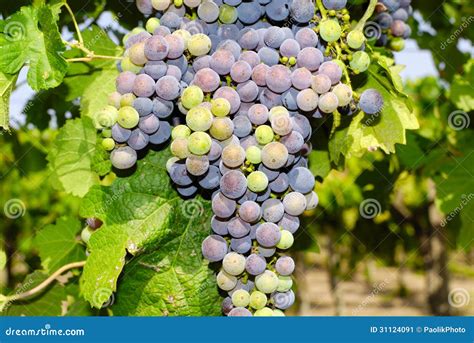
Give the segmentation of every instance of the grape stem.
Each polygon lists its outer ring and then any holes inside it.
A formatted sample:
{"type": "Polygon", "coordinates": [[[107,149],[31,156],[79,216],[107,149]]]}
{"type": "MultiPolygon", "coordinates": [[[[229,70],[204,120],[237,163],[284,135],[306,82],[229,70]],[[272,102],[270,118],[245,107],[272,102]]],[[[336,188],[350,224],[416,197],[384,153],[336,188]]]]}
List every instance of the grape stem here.
{"type": "Polygon", "coordinates": [[[86,263],[86,261],[81,261],[79,262],[75,262],[64,265],[51,275],[45,280],[41,283],[35,287],[23,293],[11,295],[4,298],[5,303],[12,302],[25,299],[30,297],[42,291],[48,286],[62,274],[66,271],[76,268],[82,268],[86,263]]]}
{"type": "Polygon", "coordinates": [[[83,43],[75,41],[71,42],[70,42],[63,40],[63,43],[71,47],[71,48],[75,48],[80,50],[84,52],[87,56],[86,57],[74,58],[66,59],[67,62],[89,62],[95,59],[107,59],[120,60],[123,58],[121,57],[116,56],[100,55],[96,54],[92,51],[85,47],[83,43]]]}
{"type": "Polygon", "coordinates": [[[363,29],[367,21],[373,14],[376,6],[378,2],[378,0],[370,0],[370,2],[366,11],[363,16],[360,20],[356,26],[354,30],[363,31],[363,29]]]}
{"type": "Polygon", "coordinates": [[[82,46],[84,43],[83,38],[76,19],[74,14],[70,6],[69,6],[66,1],[64,5],[65,6],[71,17],[77,34],[79,42],[82,46]]]}
{"type": "Polygon", "coordinates": [[[321,13],[322,19],[326,19],[327,17],[327,12],[322,3],[322,0],[317,0],[316,2],[319,10],[321,13]]]}

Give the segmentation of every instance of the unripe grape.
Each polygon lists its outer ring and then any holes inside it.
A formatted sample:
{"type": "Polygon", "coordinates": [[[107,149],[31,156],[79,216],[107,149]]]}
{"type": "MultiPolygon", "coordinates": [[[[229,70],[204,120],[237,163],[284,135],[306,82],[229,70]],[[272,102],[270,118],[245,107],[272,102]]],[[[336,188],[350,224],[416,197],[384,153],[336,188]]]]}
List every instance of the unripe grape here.
{"type": "Polygon", "coordinates": [[[277,289],[279,281],[277,276],[274,272],[267,270],[265,272],[255,277],[255,285],[259,291],[260,291],[267,294],[272,293],[277,289]]]}
{"type": "Polygon", "coordinates": [[[274,309],[273,312],[273,316],[276,317],[285,317],[285,315],[283,311],[279,309],[274,309]]]}
{"type": "Polygon", "coordinates": [[[136,65],[131,61],[130,57],[126,56],[120,61],[121,69],[124,71],[129,71],[134,73],[137,74],[141,71],[142,67],[143,66],[136,65]]]}
{"type": "Polygon", "coordinates": [[[117,121],[123,128],[129,129],[133,128],[138,125],[139,121],[139,116],[138,112],[132,107],[130,106],[126,106],[121,108],[118,112],[118,116],[117,121]]]}
{"type": "Polygon", "coordinates": [[[278,292],[285,292],[290,290],[293,284],[292,278],[289,276],[278,276],[279,281],[277,289],[278,292]]]}
{"type": "Polygon", "coordinates": [[[401,51],[404,49],[405,45],[405,40],[402,38],[397,37],[399,38],[395,38],[390,41],[390,48],[395,51],[401,51]]]}
{"type": "Polygon", "coordinates": [[[277,248],[284,250],[288,249],[292,246],[294,242],[294,238],[292,234],[288,231],[286,230],[282,230],[281,232],[281,236],[280,240],[276,246],[277,246],[277,248]]]}
{"type": "Polygon", "coordinates": [[[190,40],[192,36],[190,32],[183,29],[180,29],[175,31],[171,34],[178,36],[183,40],[185,48],[186,49],[188,48],[189,40],[190,40]]]}
{"type": "Polygon", "coordinates": [[[126,93],[121,96],[120,105],[120,107],[133,106],[134,101],[136,100],[136,96],[132,93],[126,93]]]}
{"type": "Polygon", "coordinates": [[[229,117],[218,117],[213,119],[212,125],[209,131],[212,137],[219,140],[225,140],[231,137],[233,133],[234,129],[234,125],[232,121],[229,117]]]}
{"type": "Polygon", "coordinates": [[[115,147],[115,141],[111,138],[105,138],[102,142],[102,147],[107,151],[112,151],[115,147]]]}
{"type": "Polygon", "coordinates": [[[320,32],[320,36],[327,42],[333,42],[337,41],[340,37],[342,32],[341,26],[339,24],[336,20],[329,19],[321,22],[319,28],[320,32]]]}
{"type": "Polygon", "coordinates": [[[238,275],[242,273],[245,269],[245,264],[246,260],[244,256],[234,252],[229,252],[224,258],[222,264],[224,271],[231,275],[237,276],[238,275]]]}
{"type": "Polygon", "coordinates": [[[149,19],[148,19],[146,23],[146,29],[149,33],[153,34],[155,31],[160,25],[160,21],[158,18],[154,17],[153,17],[149,19]]]}
{"type": "Polygon", "coordinates": [[[125,147],[120,147],[112,151],[111,156],[111,161],[113,166],[118,169],[128,169],[134,166],[137,160],[137,155],[136,151],[131,148],[127,146],[125,147]]]}
{"type": "Polygon", "coordinates": [[[98,112],[95,118],[96,120],[96,127],[99,128],[109,128],[113,126],[117,121],[118,117],[118,110],[113,106],[108,105],[105,108],[98,112]]]}
{"type": "Polygon", "coordinates": [[[255,171],[251,173],[247,176],[247,178],[248,188],[253,192],[257,193],[262,192],[268,187],[268,178],[263,172],[259,171],[255,171]]]}
{"type": "Polygon", "coordinates": [[[207,35],[200,33],[192,36],[191,37],[188,42],[188,51],[194,56],[203,56],[207,54],[211,50],[212,44],[210,39],[207,35]]]}
{"type": "Polygon", "coordinates": [[[332,91],[337,97],[338,99],[338,106],[342,107],[348,105],[352,99],[352,89],[347,85],[342,83],[335,86],[332,91]]]}
{"type": "Polygon", "coordinates": [[[364,43],[365,41],[365,37],[362,31],[356,30],[349,32],[347,36],[347,43],[351,49],[360,49],[364,43]]]}
{"type": "Polygon", "coordinates": [[[211,112],[207,108],[200,106],[192,108],[187,114],[186,117],[186,122],[189,128],[194,131],[205,131],[209,130],[213,122],[213,117],[211,112]]]}
{"type": "Polygon", "coordinates": [[[263,307],[265,308],[260,309],[256,311],[255,310],[254,316],[260,316],[269,317],[273,316],[273,310],[267,307],[263,307]]]}
{"type": "MultiPolygon", "coordinates": [[[[86,226],[81,232],[81,237],[82,241],[86,244],[88,244],[89,241],[91,236],[94,232],[89,226],[86,226]]],[[[249,300],[250,302],[250,297],[249,300]]]]}
{"type": "Polygon", "coordinates": [[[189,151],[195,155],[204,155],[208,153],[211,147],[212,143],[211,137],[206,133],[202,132],[193,132],[188,138],[188,147],[189,151]]]}
{"type": "Polygon", "coordinates": [[[239,307],[246,307],[249,305],[250,301],[250,295],[246,290],[240,289],[235,291],[232,295],[232,302],[234,306],[239,307]]]}
{"type": "Polygon", "coordinates": [[[367,70],[370,64],[370,58],[368,54],[366,52],[362,51],[358,51],[353,54],[352,59],[350,62],[350,65],[353,70],[357,72],[363,72],[367,70]]]}
{"type": "Polygon", "coordinates": [[[152,5],[155,10],[160,11],[165,11],[170,6],[171,2],[170,0],[151,0],[152,5]]]}
{"type": "Polygon", "coordinates": [[[182,95],[181,96],[181,101],[184,107],[189,110],[199,105],[203,102],[204,96],[203,92],[200,87],[194,86],[189,86],[184,90],[182,95]]]}
{"type": "Polygon", "coordinates": [[[250,296],[250,307],[256,310],[257,310],[261,309],[265,307],[267,303],[267,296],[263,293],[259,291],[253,291],[250,296]]]}
{"type": "Polygon", "coordinates": [[[171,144],[170,149],[174,156],[175,156],[181,159],[184,159],[188,157],[190,153],[188,147],[188,142],[186,138],[177,138],[173,140],[171,144]]]}
{"type": "Polygon", "coordinates": [[[173,140],[179,138],[187,138],[191,135],[191,131],[189,127],[185,125],[179,125],[175,127],[174,127],[171,134],[173,140]]]}
{"type": "Polygon", "coordinates": [[[220,7],[219,18],[222,23],[226,24],[230,24],[234,23],[237,19],[238,17],[238,13],[236,8],[225,4],[218,7],[220,7]]]}
{"type": "Polygon", "coordinates": [[[218,98],[211,100],[211,112],[217,117],[223,117],[227,116],[230,112],[231,108],[231,104],[230,103],[227,99],[223,98],[218,98]]]}
{"type": "Polygon", "coordinates": [[[229,291],[233,289],[236,286],[237,282],[237,278],[234,276],[229,274],[222,270],[217,275],[216,281],[219,288],[225,291],[229,291]]]}
{"type": "Polygon", "coordinates": [[[257,164],[261,163],[262,159],[261,158],[261,149],[256,146],[251,146],[247,148],[246,153],[246,158],[249,162],[253,164],[257,164]]]}
{"type": "Polygon", "coordinates": [[[145,42],[141,42],[133,45],[129,50],[129,57],[132,63],[138,66],[143,66],[148,60],[146,56],[145,55],[145,42]]]}
{"type": "Polygon", "coordinates": [[[274,133],[271,127],[267,125],[261,125],[260,127],[259,125],[255,131],[255,139],[256,137],[258,143],[264,145],[265,145],[273,141],[274,135],[274,133]]]}
{"type": "Polygon", "coordinates": [[[320,96],[318,104],[319,109],[324,112],[327,113],[331,113],[335,111],[339,105],[339,101],[338,98],[335,93],[331,92],[329,92],[320,96]]]}

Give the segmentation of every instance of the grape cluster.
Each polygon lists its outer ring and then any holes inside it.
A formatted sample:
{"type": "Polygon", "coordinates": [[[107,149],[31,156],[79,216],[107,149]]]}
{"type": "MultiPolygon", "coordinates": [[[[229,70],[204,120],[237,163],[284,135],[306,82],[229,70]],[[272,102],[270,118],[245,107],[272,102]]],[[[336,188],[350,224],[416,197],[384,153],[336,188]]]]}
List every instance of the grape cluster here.
{"type": "Polygon", "coordinates": [[[407,22],[413,12],[411,5],[411,0],[381,0],[376,7],[376,14],[374,20],[379,26],[381,31],[376,42],[376,46],[389,46],[392,50],[397,51],[403,50],[405,44],[404,39],[408,39],[411,34],[411,29],[407,22]]]}
{"type": "Polygon", "coordinates": [[[202,253],[210,262],[222,264],[216,279],[218,286],[227,295],[222,304],[223,314],[231,316],[280,316],[295,300],[291,278],[295,265],[291,257],[284,254],[291,247],[300,224],[299,217],[304,211],[314,209],[318,203],[318,196],[313,190],[316,182],[308,167],[307,157],[311,151],[312,129],[308,117],[320,118],[335,112],[351,114],[361,110],[369,114],[378,114],[383,108],[383,98],[376,89],[367,89],[361,95],[353,93],[348,73],[358,74],[366,71],[370,63],[369,55],[365,52],[366,38],[360,30],[352,27],[345,0],[322,0],[324,10],[319,11],[313,0],[203,0],[136,0],[138,9],[149,17],[144,28],[136,28],[124,37],[125,53],[119,64],[120,73],[116,81],[116,92],[110,95],[109,105],[94,116],[96,127],[102,131],[103,147],[110,152],[113,166],[117,169],[129,169],[135,165],[139,152],[150,146],[161,147],[169,143],[173,157],[168,160],[166,168],[179,194],[188,199],[199,192],[211,198],[214,216],[211,222],[212,234],[202,242],[202,253]]]}

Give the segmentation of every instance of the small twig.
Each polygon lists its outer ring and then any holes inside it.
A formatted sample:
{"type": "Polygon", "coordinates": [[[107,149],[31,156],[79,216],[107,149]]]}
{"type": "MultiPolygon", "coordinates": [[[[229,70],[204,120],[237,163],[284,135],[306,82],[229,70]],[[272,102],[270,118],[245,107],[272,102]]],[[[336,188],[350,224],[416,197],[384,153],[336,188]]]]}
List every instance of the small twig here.
{"type": "Polygon", "coordinates": [[[326,19],[327,17],[327,12],[322,3],[322,0],[317,0],[316,2],[319,10],[321,13],[322,19],[326,19]]]}
{"type": "Polygon", "coordinates": [[[366,11],[363,16],[354,29],[355,30],[362,31],[367,21],[373,14],[376,6],[378,2],[378,0],[370,0],[370,2],[366,11]]]}
{"type": "Polygon", "coordinates": [[[83,45],[84,41],[83,40],[82,34],[81,34],[79,26],[77,22],[74,14],[70,6],[66,2],[64,5],[69,13],[71,17],[77,33],[78,39],[80,44],[83,45]]]}
{"type": "Polygon", "coordinates": [[[4,298],[5,303],[11,302],[20,300],[28,298],[40,292],[52,283],[58,277],[66,271],[76,268],[82,268],[86,263],[86,261],[81,261],[79,262],[75,262],[65,265],[60,268],[45,280],[41,283],[35,287],[23,293],[11,295],[4,298]]]}

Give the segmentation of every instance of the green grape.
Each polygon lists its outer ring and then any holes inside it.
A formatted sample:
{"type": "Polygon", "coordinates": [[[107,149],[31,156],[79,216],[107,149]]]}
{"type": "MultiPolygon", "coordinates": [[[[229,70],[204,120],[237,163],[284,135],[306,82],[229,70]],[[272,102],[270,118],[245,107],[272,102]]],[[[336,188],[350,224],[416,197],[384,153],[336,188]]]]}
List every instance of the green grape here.
{"type": "Polygon", "coordinates": [[[273,310],[267,307],[263,307],[265,308],[260,309],[256,311],[255,310],[254,316],[261,316],[268,317],[273,316],[273,310]]]}
{"type": "Polygon", "coordinates": [[[181,97],[181,101],[184,107],[189,110],[190,109],[195,107],[199,105],[203,102],[204,98],[204,95],[202,91],[199,87],[193,85],[186,88],[183,92],[181,97]]]}
{"type": "Polygon", "coordinates": [[[267,125],[261,125],[260,127],[259,125],[255,131],[255,137],[258,143],[264,145],[265,145],[273,141],[274,137],[274,133],[271,127],[267,125]]]}
{"type": "Polygon", "coordinates": [[[267,294],[272,293],[277,289],[279,280],[277,276],[274,272],[267,270],[265,272],[255,277],[255,287],[262,292],[267,294]]]}
{"type": "Polygon", "coordinates": [[[247,178],[248,188],[253,192],[262,192],[267,188],[268,184],[268,178],[265,173],[264,173],[260,171],[255,171],[251,173],[247,176],[247,178]]]}
{"type": "Polygon", "coordinates": [[[354,31],[349,32],[347,36],[347,43],[351,49],[357,49],[361,48],[365,41],[365,38],[364,33],[358,30],[354,30],[354,31]]]}
{"type": "Polygon", "coordinates": [[[368,54],[366,52],[362,51],[356,51],[352,56],[352,60],[350,61],[350,65],[353,70],[358,73],[363,72],[367,70],[370,64],[370,58],[368,54]]]}
{"type": "Polygon", "coordinates": [[[81,232],[81,237],[82,241],[87,245],[90,239],[90,238],[94,231],[88,226],[86,226],[81,232]]]}
{"type": "Polygon", "coordinates": [[[187,114],[186,117],[186,122],[189,128],[194,131],[205,131],[209,130],[213,122],[213,117],[211,111],[204,107],[200,106],[192,108],[187,114]]]}
{"type": "Polygon", "coordinates": [[[339,24],[336,20],[329,19],[321,22],[319,27],[320,31],[320,36],[327,42],[333,42],[337,41],[340,37],[342,32],[341,26],[339,24]]]}
{"type": "Polygon", "coordinates": [[[251,146],[247,148],[246,153],[246,158],[249,162],[253,164],[257,164],[261,163],[261,150],[259,147],[255,146],[251,146]]]}
{"type": "Polygon", "coordinates": [[[129,71],[134,73],[137,74],[142,70],[142,67],[133,63],[132,62],[128,56],[126,56],[120,61],[121,69],[124,71],[129,71]]]}
{"type": "Polygon", "coordinates": [[[292,66],[296,65],[297,61],[295,57],[293,56],[292,55],[289,59],[289,64],[292,66]]]}
{"type": "Polygon", "coordinates": [[[231,119],[227,117],[216,117],[218,118],[214,118],[212,125],[209,131],[212,137],[219,140],[225,140],[231,137],[233,133],[234,127],[234,125],[231,119]]]}
{"type": "Polygon", "coordinates": [[[351,87],[345,84],[342,83],[335,86],[332,91],[337,97],[338,99],[338,106],[345,106],[349,104],[352,99],[352,91],[351,87]]]}
{"type": "Polygon", "coordinates": [[[111,138],[106,138],[102,140],[102,147],[107,151],[112,151],[115,147],[115,141],[111,138]]]}
{"type": "Polygon", "coordinates": [[[120,102],[120,106],[122,107],[129,106],[133,106],[134,100],[135,102],[136,96],[132,93],[126,93],[121,96],[120,102]]]}
{"type": "Polygon", "coordinates": [[[112,136],[112,130],[110,129],[104,129],[103,131],[102,129],[101,135],[102,133],[102,137],[107,138],[111,138],[112,136]]]}
{"type": "Polygon", "coordinates": [[[237,282],[237,278],[234,276],[229,274],[222,270],[217,274],[217,276],[216,281],[219,288],[225,291],[229,291],[233,289],[236,286],[237,282]]]}
{"type": "Polygon", "coordinates": [[[131,35],[136,35],[142,32],[145,32],[145,29],[142,27],[136,26],[138,27],[133,28],[131,32],[133,34],[131,35]]]}
{"type": "Polygon", "coordinates": [[[177,7],[181,7],[183,4],[183,0],[174,0],[174,6],[177,7]]]}
{"type": "Polygon", "coordinates": [[[278,317],[285,317],[285,315],[283,311],[279,309],[274,309],[273,312],[273,316],[278,317]]]}
{"type": "Polygon", "coordinates": [[[149,19],[148,19],[146,23],[146,29],[149,33],[153,34],[155,31],[160,25],[160,21],[158,18],[154,17],[153,17],[149,19]]]}
{"type": "Polygon", "coordinates": [[[213,99],[211,102],[211,112],[217,117],[223,117],[227,116],[230,112],[231,108],[231,104],[230,103],[227,99],[223,98],[216,98],[218,99],[213,99]]]}
{"type": "Polygon", "coordinates": [[[118,112],[118,117],[117,121],[121,127],[128,129],[131,129],[138,125],[139,121],[139,116],[138,112],[132,107],[130,106],[126,106],[121,108],[118,112]]]}
{"type": "Polygon", "coordinates": [[[229,252],[224,258],[222,262],[222,264],[224,271],[231,275],[232,275],[236,276],[240,274],[245,270],[245,266],[246,260],[244,256],[234,252],[229,252]]]}
{"type": "Polygon", "coordinates": [[[166,163],[166,168],[168,172],[169,173],[170,173],[172,169],[171,169],[174,164],[180,160],[179,158],[174,156],[174,157],[169,158],[166,163]]]}
{"type": "Polygon", "coordinates": [[[238,17],[238,13],[236,8],[235,7],[224,4],[225,5],[220,5],[220,9],[219,18],[222,23],[226,24],[230,24],[234,23],[237,19],[238,17]]]}
{"type": "Polygon", "coordinates": [[[395,38],[390,41],[390,48],[393,50],[398,52],[399,51],[403,50],[405,46],[405,41],[403,38],[399,37],[395,38]]]}
{"type": "Polygon", "coordinates": [[[250,307],[256,310],[257,310],[261,309],[265,307],[267,303],[267,296],[263,293],[259,291],[253,291],[250,296],[250,307]]]}
{"type": "Polygon", "coordinates": [[[293,284],[292,278],[289,276],[278,276],[279,281],[277,289],[278,292],[285,292],[290,290],[293,284]]]}
{"type": "Polygon", "coordinates": [[[138,66],[142,66],[149,61],[145,55],[145,42],[140,42],[142,43],[137,43],[133,45],[133,46],[129,48],[129,56],[132,63],[138,66]]]}
{"type": "Polygon", "coordinates": [[[234,306],[239,307],[246,307],[249,305],[250,301],[250,295],[246,290],[240,289],[235,291],[232,295],[232,302],[234,306]]]}
{"type": "Polygon", "coordinates": [[[269,112],[269,120],[271,121],[275,118],[281,115],[288,116],[289,116],[289,113],[287,109],[283,106],[275,106],[277,107],[273,107],[269,112]]]}
{"type": "Polygon", "coordinates": [[[200,33],[192,36],[191,37],[188,42],[188,50],[191,54],[191,55],[199,57],[205,55],[211,50],[212,44],[210,39],[207,35],[200,33]]]}
{"type": "Polygon", "coordinates": [[[179,125],[175,127],[174,127],[171,134],[172,135],[172,139],[183,138],[187,138],[190,136],[191,132],[191,131],[188,126],[184,125],[179,125]]]}
{"type": "Polygon", "coordinates": [[[174,140],[173,140],[170,147],[171,151],[173,155],[181,159],[187,158],[189,156],[188,141],[186,138],[178,138],[174,140]]]}
{"type": "Polygon", "coordinates": [[[206,133],[202,132],[193,132],[188,138],[188,148],[191,153],[199,156],[204,155],[208,153],[210,149],[212,144],[212,140],[210,136],[206,133]]]}
{"type": "Polygon", "coordinates": [[[120,107],[120,103],[121,97],[122,95],[118,92],[114,92],[110,94],[108,98],[108,104],[115,107],[117,109],[121,108],[120,107]]]}
{"type": "Polygon", "coordinates": [[[280,240],[277,245],[277,248],[284,250],[288,249],[292,246],[294,242],[294,238],[292,233],[286,230],[282,230],[281,232],[281,236],[280,240]]]}
{"type": "Polygon", "coordinates": [[[117,121],[118,117],[118,110],[113,106],[108,105],[100,111],[97,114],[95,118],[97,128],[109,128],[113,126],[117,121]]]}
{"type": "Polygon", "coordinates": [[[186,50],[188,47],[189,41],[191,37],[192,36],[190,32],[182,29],[180,29],[175,31],[171,34],[178,36],[183,40],[185,48],[186,50]]]}

